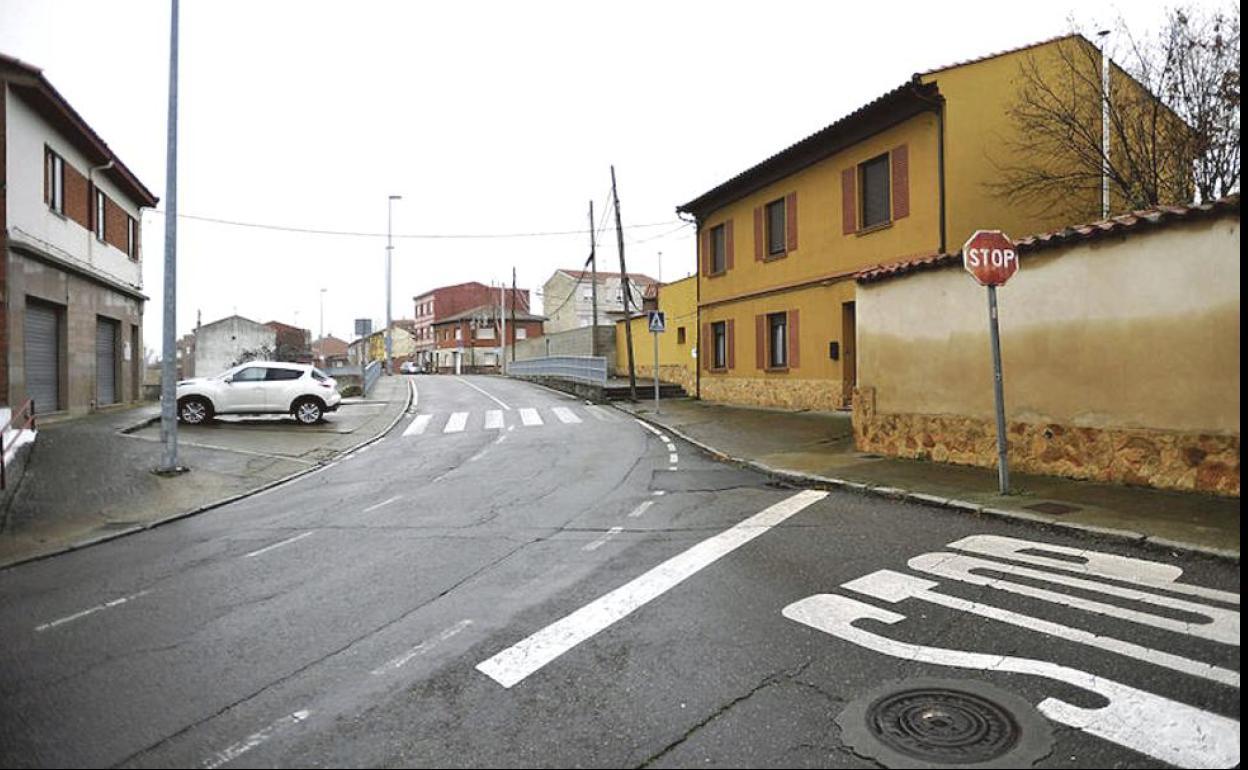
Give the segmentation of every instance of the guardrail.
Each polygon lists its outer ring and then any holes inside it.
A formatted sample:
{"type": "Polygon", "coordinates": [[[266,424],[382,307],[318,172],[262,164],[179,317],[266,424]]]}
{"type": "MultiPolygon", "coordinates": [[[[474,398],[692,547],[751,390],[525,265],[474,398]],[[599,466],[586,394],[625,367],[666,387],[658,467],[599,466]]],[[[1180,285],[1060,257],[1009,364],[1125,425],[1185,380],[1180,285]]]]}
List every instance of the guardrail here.
{"type": "Polygon", "coordinates": [[[577,356],[554,356],[509,362],[507,366],[507,374],[522,377],[550,377],[605,387],[607,380],[607,359],[603,357],[577,356]]]}
{"type": "Polygon", "coordinates": [[[373,361],[366,366],[362,395],[366,396],[381,375],[382,369],[382,364],[378,361],[373,361]]]}
{"type": "Polygon", "coordinates": [[[6,445],[6,437],[12,435],[15,441],[22,430],[34,430],[36,425],[33,399],[28,399],[11,417],[6,424],[0,427],[0,490],[7,487],[7,478],[6,455],[9,449],[6,445]]]}

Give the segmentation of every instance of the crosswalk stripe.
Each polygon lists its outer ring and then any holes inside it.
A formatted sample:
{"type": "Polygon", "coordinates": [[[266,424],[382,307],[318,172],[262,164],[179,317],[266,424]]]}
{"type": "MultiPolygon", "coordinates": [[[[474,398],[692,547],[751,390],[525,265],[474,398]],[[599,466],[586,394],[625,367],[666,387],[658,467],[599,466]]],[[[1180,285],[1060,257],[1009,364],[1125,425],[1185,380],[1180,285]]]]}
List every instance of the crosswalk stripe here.
{"type": "Polygon", "coordinates": [[[420,435],[425,431],[432,418],[432,414],[421,414],[416,417],[403,432],[402,436],[420,435]]]}
{"type": "Polygon", "coordinates": [[[537,410],[533,408],[520,408],[520,414],[522,423],[526,426],[539,426],[544,424],[537,410]]]}
{"type": "Polygon", "coordinates": [[[553,407],[552,410],[562,423],[569,424],[578,423],[582,422],[580,418],[567,407],[553,407]]]}
{"type": "Polygon", "coordinates": [[[596,405],[588,405],[585,410],[597,420],[605,422],[616,422],[620,419],[603,407],[596,405]]]}
{"type": "Polygon", "coordinates": [[[486,430],[501,429],[505,427],[502,410],[489,410],[486,414],[485,423],[484,427],[486,430]]]}
{"type": "Polygon", "coordinates": [[[468,412],[454,412],[451,416],[446,425],[443,432],[447,433],[462,432],[466,426],[469,414],[468,412]]]}

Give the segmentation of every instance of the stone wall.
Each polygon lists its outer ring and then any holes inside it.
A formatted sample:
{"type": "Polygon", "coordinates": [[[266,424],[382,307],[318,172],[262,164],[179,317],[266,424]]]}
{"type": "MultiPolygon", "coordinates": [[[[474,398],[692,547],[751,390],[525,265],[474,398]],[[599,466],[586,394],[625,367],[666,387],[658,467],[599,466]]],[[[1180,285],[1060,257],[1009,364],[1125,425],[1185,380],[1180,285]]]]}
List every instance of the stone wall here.
{"type": "MultiPolygon", "coordinates": [[[[1007,423],[1010,468],[1022,472],[1232,496],[1240,496],[1240,444],[1239,435],[1123,428],[1106,428],[1012,421],[1007,423]]],[[[855,390],[853,416],[855,444],[859,451],[915,459],[995,468],[997,460],[995,421],[975,417],[927,414],[881,414],[876,411],[874,388],[855,390]]]]}
{"type": "MultiPolygon", "coordinates": [[[[694,395],[696,391],[696,373],[692,368],[680,365],[661,365],[659,367],[659,378],[661,383],[674,383],[680,385],[688,395],[694,395]]],[[[637,361],[635,365],[639,387],[646,382],[652,382],[654,374],[652,362],[648,364],[637,361]]]]}
{"type": "Polygon", "coordinates": [[[728,377],[706,374],[702,377],[700,398],[704,400],[744,405],[832,411],[842,407],[841,380],[809,379],[794,379],[787,377],[766,377],[750,378],[728,377]]]}
{"type": "MultiPolygon", "coordinates": [[[[524,340],[517,340],[515,344],[515,360],[525,360],[550,356],[590,356],[592,348],[592,327],[585,327],[524,340]]],[[[598,355],[607,358],[609,370],[616,360],[615,342],[616,338],[616,330],[614,324],[598,326],[598,355]]]]}

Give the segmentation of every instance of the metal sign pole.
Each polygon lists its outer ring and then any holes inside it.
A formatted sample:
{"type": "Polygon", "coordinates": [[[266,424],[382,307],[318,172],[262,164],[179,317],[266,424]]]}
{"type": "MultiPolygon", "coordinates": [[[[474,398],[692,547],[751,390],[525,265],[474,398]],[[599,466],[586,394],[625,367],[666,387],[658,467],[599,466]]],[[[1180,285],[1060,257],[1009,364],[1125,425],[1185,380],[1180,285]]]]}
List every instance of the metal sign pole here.
{"type": "Polygon", "coordinates": [[[1008,450],[1004,406],[1002,364],[1000,346],[996,289],[994,285],[987,286],[990,321],[990,332],[994,372],[995,410],[997,433],[999,484],[1000,494],[1009,495],[1008,450]]]}
{"type": "Polygon", "coordinates": [[[651,333],[654,339],[654,392],[655,412],[659,414],[660,385],[659,380],[659,333],[655,331],[651,333]]]}

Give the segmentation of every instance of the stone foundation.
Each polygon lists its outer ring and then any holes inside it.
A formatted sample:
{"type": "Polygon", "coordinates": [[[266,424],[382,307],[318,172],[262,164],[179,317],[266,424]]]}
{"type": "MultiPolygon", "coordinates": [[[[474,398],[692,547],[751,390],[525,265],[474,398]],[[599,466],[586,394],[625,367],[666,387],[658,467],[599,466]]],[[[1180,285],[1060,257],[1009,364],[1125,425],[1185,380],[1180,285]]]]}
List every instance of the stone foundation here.
{"type": "MultiPolygon", "coordinates": [[[[1196,491],[1234,497],[1240,496],[1240,436],[1141,429],[1108,429],[1039,423],[1008,422],[1010,468],[1022,472],[1186,491],[1196,491]]],[[[994,421],[954,415],[912,414],[877,414],[874,408],[874,389],[855,390],[853,414],[854,443],[859,451],[906,458],[987,467],[996,467],[996,430],[994,421]]]]}
{"type": "MultiPolygon", "coordinates": [[[[680,385],[688,395],[693,396],[696,391],[696,372],[691,368],[681,365],[669,365],[659,364],[659,378],[662,383],[674,383],[680,385]]],[[[642,381],[653,381],[653,364],[644,364],[637,361],[635,365],[639,388],[646,383],[642,381]]]]}
{"type": "Polygon", "coordinates": [[[732,404],[826,411],[839,410],[842,406],[842,386],[840,380],[818,379],[798,379],[782,376],[754,378],[725,377],[703,373],[700,397],[704,400],[722,402],[732,404]]]}

